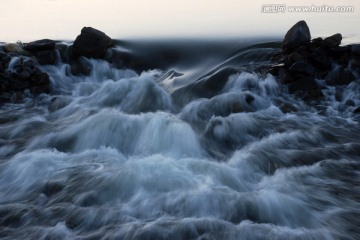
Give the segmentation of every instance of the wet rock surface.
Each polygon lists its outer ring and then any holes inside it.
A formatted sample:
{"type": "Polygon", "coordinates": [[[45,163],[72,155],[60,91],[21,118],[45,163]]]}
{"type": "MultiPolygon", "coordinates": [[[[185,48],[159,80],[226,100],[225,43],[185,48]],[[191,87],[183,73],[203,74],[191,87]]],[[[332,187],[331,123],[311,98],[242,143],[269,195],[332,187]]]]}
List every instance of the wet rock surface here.
{"type": "Polygon", "coordinates": [[[359,74],[358,61],[356,56],[359,52],[359,45],[341,46],[342,35],[338,33],[325,38],[318,37],[311,40],[310,31],[305,21],[300,21],[291,28],[284,37],[283,44],[283,51],[273,58],[274,64],[268,68],[268,72],[276,76],[280,83],[288,87],[290,93],[294,93],[304,99],[310,100],[319,99],[323,96],[322,91],[324,86],[318,82],[325,81],[326,85],[339,86],[347,85],[358,79],[359,74]]]}
{"type": "Polygon", "coordinates": [[[73,45],[73,47],[72,52],[75,57],[82,56],[92,58],[101,58],[105,56],[106,49],[110,46],[112,41],[110,37],[109,37],[104,33],[96,29],[89,27],[84,27],[81,31],[81,33],[76,39],[73,45]]]}
{"type": "Polygon", "coordinates": [[[8,54],[0,53],[0,99],[1,103],[12,102],[21,102],[24,96],[27,95],[46,93],[50,93],[50,82],[49,77],[47,73],[41,71],[35,64],[33,60],[27,57],[14,55],[12,56],[8,54]]]}

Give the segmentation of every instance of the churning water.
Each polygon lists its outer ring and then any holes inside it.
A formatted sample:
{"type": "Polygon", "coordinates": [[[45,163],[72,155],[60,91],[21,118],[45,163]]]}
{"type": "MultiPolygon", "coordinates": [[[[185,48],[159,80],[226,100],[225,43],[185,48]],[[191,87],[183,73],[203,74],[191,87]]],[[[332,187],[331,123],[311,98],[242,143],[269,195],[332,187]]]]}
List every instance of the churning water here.
{"type": "MultiPolygon", "coordinates": [[[[344,89],[342,101],[336,100],[333,87],[326,87],[324,92],[328,97],[314,107],[288,93],[272,76],[253,73],[255,68],[269,60],[272,53],[277,52],[276,43],[252,45],[238,42],[214,46],[203,44],[160,44],[143,54],[156,62],[147,70],[118,69],[101,60],[88,60],[93,69],[90,76],[74,76],[68,72],[69,66],[60,62],[55,66],[42,67],[51,77],[53,93],[57,96],[42,95],[35,99],[30,96],[24,104],[5,105],[0,108],[0,238],[5,239],[253,239],[360,239],[360,134],[359,117],[353,107],[345,107],[346,100],[352,99],[354,107],[360,105],[360,81],[355,81],[344,89]],[[279,108],[280,102],[298,111],[284,112],[279,108]],[[214,77],[217,84],[207,84],[214,77]]],[[[128,47],[135,54],[142,54],[141,44],[128,47]]]]}

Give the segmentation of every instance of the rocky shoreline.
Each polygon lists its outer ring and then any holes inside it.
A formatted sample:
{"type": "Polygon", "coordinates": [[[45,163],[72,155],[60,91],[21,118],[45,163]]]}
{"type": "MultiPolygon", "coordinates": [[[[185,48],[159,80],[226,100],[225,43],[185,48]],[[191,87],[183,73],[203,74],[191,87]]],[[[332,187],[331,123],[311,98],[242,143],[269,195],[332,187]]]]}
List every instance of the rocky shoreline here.
{"type": "MultiPolygon", "coordinates": [[[[94,58],[106,60],[116,68],[132,68],[139,72],[146,70],[147,63],[142,63],[127,53],[117,50],[113,45],[113,40],[103,32],[90,27],[84,27],[79,35],[71,45],[49,39],[45,39],[23,44],[21,42],[0,44],[0,103],[20,103],[25,96],[34,96],[44,93],[52,94],[49,75],[41,70],[40,66],[62,63],[68,64],[67,74],[78,75],[89,75],[91,71],[91,65],[88,58],[94,58]]],[[[286,34],[282,43],[282,49],[280,53],[274,55],[270,63],[257,69],[259,74],[269,73],[275,76],[280,85],[290,93],[295,95],[307,102],[319,102],[324,96],[323,91],[326,86],[336,86],[336,99],[340,101],[344,87],[360,77],[360,44],[341,46],[342,35],[338,33],[329,37],[311,39],[310,31],[305,21],[299,21],[286,34]]],[[[346,104],[353,107],[355,103],[350,100],[346,104]]],[[[283,111],[293,111],[294,109],[289,106],[283,111]]],[[[227,81],[223,84],[219,83],[214,84],[221,86],[227,81]]],[[[354,111],[360,111],[357,107],[354,111]]]]}
{"type": "MultiPolygon", "coordinates": [[[[325,38],[317,38],[311,39],[310,31],[305,21],[300,21],[291,28],[287,33],[283,41],[283,51],[273,58],[274,65],[270,66],[268,72],[276,76],[280,84],[287,86],[289,93],[293,93],[305,100],[316,100],[324,97],[323,93],[320,91],[324,89],[324,84],[331,86],[342,86],[347,85],[360,77],[360,44],[356,44],[340,46],[342,39],[342,35],[338,33],[325,38]],[[326,82],[322,83],[318,80],[323,80],[326,82]]],[[[340,88],[336,97],[341,98],[340,88]]]]}

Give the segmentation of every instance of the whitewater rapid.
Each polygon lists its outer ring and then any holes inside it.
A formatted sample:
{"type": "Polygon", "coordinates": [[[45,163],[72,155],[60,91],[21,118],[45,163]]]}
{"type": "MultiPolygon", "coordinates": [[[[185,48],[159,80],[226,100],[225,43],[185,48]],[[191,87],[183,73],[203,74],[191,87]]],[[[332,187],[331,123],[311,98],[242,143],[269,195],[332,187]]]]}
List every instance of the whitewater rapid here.
{"type": "MultiPolygon", "coordinates": [[[[171,71],[152,69],[140,73],[130,69],[118,69],[101,60],[89,60],[92,70],[90,76],[74,76],[68,73],[69,65],[61,63],[41,68],[50,75],[53,96],[44,94],[35,99],[29,96],[23,104],[6,104],[0,110],[0,238],[5,239],[242,239],[359,239],[360,213],[360,137],[359,117],[353,111],[355,107],[343,107],[350,98],[356,105],[360,105],[360,81],[355,81],[344,89],[343,100],[339,101],[332,97],[333,87],[327,87],[325,93],[329,96],[316,108],[286,92],[273,76],[240,71],[230,75],[221,91],[211,98],[194,98],[175,93],[176,77],[193,76],[191,71],[175,75],[171,71]],[[284,113],[279,107],[279,101],[290,104],[298,110],[284,113]]],[[[265,57],[255,51],[244,55],[265,57]]],[[[243,69],[249,68],[249,61],[244,61],[243,69]]]]}

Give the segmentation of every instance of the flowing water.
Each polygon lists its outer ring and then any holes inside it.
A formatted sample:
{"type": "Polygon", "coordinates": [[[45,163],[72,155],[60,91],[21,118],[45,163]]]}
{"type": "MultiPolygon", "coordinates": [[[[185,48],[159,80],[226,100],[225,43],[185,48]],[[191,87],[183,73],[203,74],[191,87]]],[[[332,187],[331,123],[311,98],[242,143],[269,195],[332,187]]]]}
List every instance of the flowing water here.
{"type": "Polygon", "coordinates": [[[50,74],[53,97],[45,94],[35,98],[29,96],[23,104],[7,104],[0,107],[0,238],[5,239],[249,239],[360,239],[360,135],[359,116],[353,110],[360,105],[360,80],[342,88],[343,96],[341,102],[335,98],[335,88],[329,86],[324,89],[325,98],[314,106],[288,93],[273,76],[254,72],[259,66],[268,62],[273,54],[279,51],[277,42],[254,40],[248,41],[218,42],[124,42],[118,45],[132,54],[150,59],[148,69],[118,69],[103,60],[89,60],[92,68],[91,76],[74,76],[68,72],[69,65],[59,62],[54,66],[41,67],[50,74]],[[288,103],[299,111],[284,113],[280,110],[278,102],[288,103]],[[201,84],[212,78],[216,80],[214,85],[201,84]],[[350,99],[354,102],[353,107],[345,104],[350,99]]]}

